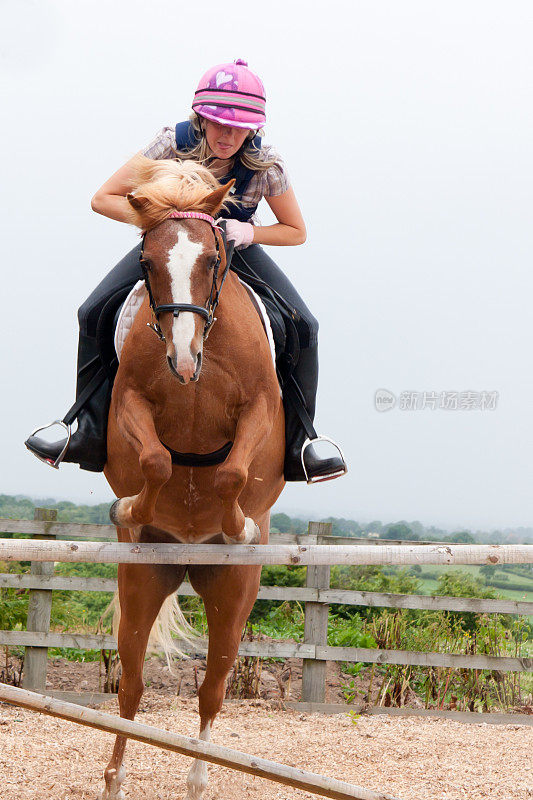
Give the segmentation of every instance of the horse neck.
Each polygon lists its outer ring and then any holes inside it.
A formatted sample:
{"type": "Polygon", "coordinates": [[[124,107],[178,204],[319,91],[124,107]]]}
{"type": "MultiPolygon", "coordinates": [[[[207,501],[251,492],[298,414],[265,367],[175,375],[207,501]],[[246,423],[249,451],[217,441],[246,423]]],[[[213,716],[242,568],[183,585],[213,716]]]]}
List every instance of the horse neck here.
{"type": "Polygon", "coordinates": [[[241,356],[248,354],[251,342],[256,342],[259,346],[259,351],[253,352],[253,358],[257,359],[263,349],[268,352],[268,343],[260,316],[254,307],[246,288],[240,281],[236,274],[230,272],[221,292],[219,305],[215,314],[216,322],[206,343],[206,349],[212,345],[218,351],[229,347],[232,351],[236,345],[246,350],[246,354],[241,351],[241,356]]]}

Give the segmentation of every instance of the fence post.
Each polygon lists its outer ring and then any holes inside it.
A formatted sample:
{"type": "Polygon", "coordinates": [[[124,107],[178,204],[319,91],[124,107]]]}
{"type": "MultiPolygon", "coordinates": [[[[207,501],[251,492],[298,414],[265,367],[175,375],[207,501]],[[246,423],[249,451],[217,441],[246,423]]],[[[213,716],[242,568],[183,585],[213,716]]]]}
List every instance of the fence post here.
{"type": "MultiPolygon", "coordinates": [[[[302,702],[308,702],[321,703],[325,702],[326,676],[327,662],[314,659],[303,659],[302,682],[302,702]]],[[[304,643],[313,644],[323,646],[327,645],[327,632],[329,609],[329,603],[305,602],[304,643]]],[[[330,585],[330,566],[307,566],[306,587],[322,589],[328,589],[330,585]]],[[[322,536],[331,536],[332,523],[309,522],[309,535],[306,543],[313,544],[322,543],[322,536]]]]}
{"type": "MultiPolygon", "coordinates": [[[[38,692],[45,692],[48,651],[48,647],[26,647],[25,651],[22,686],[26,689],[38,692]]],[[[41,632],[49,632],[52,600],[52,589],[30,589],[29,594],[29,599],[26,631],[41,632]]],[[[54,571],[54,562],[31,562],[31,575],[52,575],[54,571]]],[[[57,511],[52,509],[36,508],[34,512],[34,520],[48,522],[54,522],[57,518],[57,511]]],[[[33,534],[32,539],[55,539],[56,535],[51,535],[46,531],[47,525],[43,534],[33,534]]]]}

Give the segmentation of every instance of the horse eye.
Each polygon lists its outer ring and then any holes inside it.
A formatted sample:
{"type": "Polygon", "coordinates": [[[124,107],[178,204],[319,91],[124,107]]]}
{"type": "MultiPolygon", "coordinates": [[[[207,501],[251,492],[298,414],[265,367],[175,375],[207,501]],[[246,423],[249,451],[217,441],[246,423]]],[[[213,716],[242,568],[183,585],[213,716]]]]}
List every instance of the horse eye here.
{"type": "Polygon", "coordinates": [[[150,271],[152,270],[152,263],[149,259],[143,258],[142,258],[140,262],[143,267],[147,270],[150,271]]]}
{"type": "Polygon", "coordinates": [[[215,256],[211,258],[208,264],[208,271],[213,270],[216,265],[217,261],[217,257],[215,256]]]}

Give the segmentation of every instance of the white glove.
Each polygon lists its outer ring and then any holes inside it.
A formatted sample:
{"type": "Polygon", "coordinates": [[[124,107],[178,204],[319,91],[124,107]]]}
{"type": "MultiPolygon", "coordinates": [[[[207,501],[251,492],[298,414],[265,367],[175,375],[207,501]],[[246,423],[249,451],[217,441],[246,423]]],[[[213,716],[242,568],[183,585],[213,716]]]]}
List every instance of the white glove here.
{"type": "Polygon", "coordinates": [[[250,223],[242,222],[232,219],[226,219],[226,236],[228,241],[233,241],[236,247],[242,246],[246,247],[252,244],[254,235],[254,226],[250,223]]]}

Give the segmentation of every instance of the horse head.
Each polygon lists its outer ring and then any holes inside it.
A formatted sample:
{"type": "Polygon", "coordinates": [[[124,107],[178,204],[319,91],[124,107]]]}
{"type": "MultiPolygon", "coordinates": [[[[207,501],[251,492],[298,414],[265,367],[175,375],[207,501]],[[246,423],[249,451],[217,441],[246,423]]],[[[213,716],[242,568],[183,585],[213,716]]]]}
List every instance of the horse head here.
{"type": "Polygon", "coordinates": [[[165,343],[167,363],[171,372],[183,384],[198,380],[202,364],[203,342],[213,322],[213,301],[220,287],[220,279],[225,266],[225,254],[222,238],[212,219],[223,206],[234,181],[221,187],[207,170],[197,165],[192,169],[182,170],[189,162],[163,162],[163,169],[158,168],[162,162],[153,162],[149,165],[141,163],[144,179],[149,169],[151,179],[143,182],[135,192],[126,196],[134,214],[132,221],[144,230],[144,236],[141,260],[151,304],[156,321],[153,327],[165,343]],[[191,197],[191,188],[197,192],[191,197]]]}

